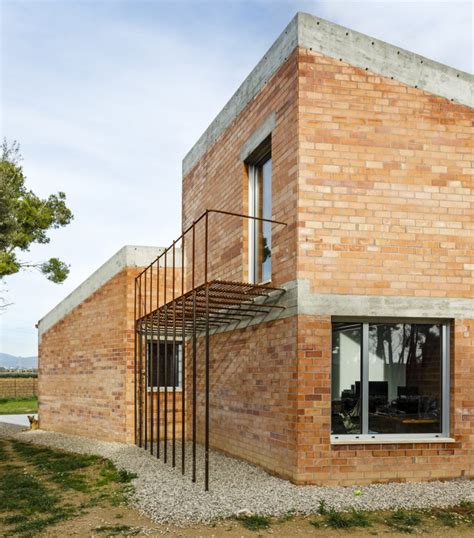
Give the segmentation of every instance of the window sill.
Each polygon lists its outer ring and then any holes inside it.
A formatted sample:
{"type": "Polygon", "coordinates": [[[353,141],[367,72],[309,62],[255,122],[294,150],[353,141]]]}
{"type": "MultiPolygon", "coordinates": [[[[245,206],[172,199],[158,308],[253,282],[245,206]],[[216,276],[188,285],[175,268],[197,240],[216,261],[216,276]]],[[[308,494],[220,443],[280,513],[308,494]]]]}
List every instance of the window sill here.
{"type": "Polygon", "coordinates": [[[343,438],[335,439],[331,439],[331,445],[361,445],[372,444],[376,445],[381,444],[405,444],[448,443],[454,443],[457,441],[453,438],[447,437],[430,437],[422,438],[424,437],[410,438],[400,438],[402,437],[394,438],[393,437],[389,439],[380,438],[360,439],[341,439],[343,438]]]}
{"type": "MultiPolygon", "coordinates": [[[[173,387],[169,387],[165,388],[166,387],[160,387],[159,392],[173,392],[173,387]]],[[[175,390],[175,392],[182,392],[182,388],[180,387],[176,387],[175,390]]],[[[154,393],[157,393],[158,391],[156,387],[154,387],[153,390],[154,393]]],[[[152,389],[148,387],[147,390],[148,393],[152,392],[152,389]]]]}

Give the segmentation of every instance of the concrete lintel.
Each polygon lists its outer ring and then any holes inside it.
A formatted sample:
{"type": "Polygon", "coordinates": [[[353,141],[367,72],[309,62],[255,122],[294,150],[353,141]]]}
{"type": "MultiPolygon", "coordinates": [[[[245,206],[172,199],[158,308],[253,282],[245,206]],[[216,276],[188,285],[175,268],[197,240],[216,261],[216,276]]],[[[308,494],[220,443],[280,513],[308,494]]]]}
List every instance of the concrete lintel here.
{"type": "Polygon", "coordinates": [[[306,280],[298,280],[298,315],[318,315],[331,316],[404,318],[471,319],[474,315],[474,300],[466,298],[411,297],[405,296],[388,296],[354,295],[333,294],[317,293],[311,290],[310,283],[306,280]]]}
{"type": "Polygon", "coordinates": [[[240,155],[241,160],[245,161],[260,145],[272,132],[275,128],[276,119],[275,112],[271,112],[266,118],[252,134],[244,143],[241,148],[240,155]]]}
{"type": "Polygon", "coordinates": [[[470,74],[453,68],[401,48],[306,13],[297,13],[292,20],[212,122],[183,160],[183,176],[187,175],[205,153],[287,59],[297,47],[309,49],[388,78],[392,78],[398,81],[470,107],[474,107],[474,77],[470,74]]]}
{"type": "Polygon", "coordinates": [[[238,330],[264,323],[299,315],[357,318],[405,318],[431,320],[470,319],[474,318],[474,300],[467,298],[444,298],[422,297],[386,296],[355,295],[323,293],[318,293],[312,290],[308,280],[293,280],[279,286],[287,291],[283,295],[276,294],[271,303],[286,307],[282,309],[272,309],[268,314],[257,316],[251,319],[213,329],[210,334],[238,330]]]}
{"type": "MultiPolygon", "coordinates": [[[[127,245],[123,247],[100,267],[48,313],[38,322],[38,332],[40,341],[43,334],[64,317],[83,302],[112,278],[124,269],[131,267],[146,267],[164,251],[163,247],[140,246],[135,246],[127,245]]],[[[177,253],[176,260],[176,266],[181,266],[181,260],[180,249],[176,249],[177,253]]],[[[171,258],[167,256],[167,266],[171,266],[171,258]]],[[[164,257],[160,262],[160,267],[164,267],[164,257]]]]}

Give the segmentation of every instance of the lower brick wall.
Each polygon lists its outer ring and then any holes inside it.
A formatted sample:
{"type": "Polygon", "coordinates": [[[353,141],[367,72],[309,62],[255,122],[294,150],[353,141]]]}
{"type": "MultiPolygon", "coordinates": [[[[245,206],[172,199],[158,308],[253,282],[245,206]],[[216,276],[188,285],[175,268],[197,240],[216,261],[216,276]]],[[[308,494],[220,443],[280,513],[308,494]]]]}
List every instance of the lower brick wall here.
{"type": "MultiPolygon", "coordinates": [[[[81,435],[104,440],[131,443],[135,443],[134,336],[134,296],[135,278],[141,268],[126,268],[115,276],[43,334],[39,348],[39,404],[40,424],[42,429],[81,435]]],[[[181,438],[181,393],[176,391],[176,436],[181,438]]],[[[172,391],[168,391],[168,431],[171,438],[172,419],[172,391]]],[[[164,393],[161,392],[162,425],[164,417],[164,393]]],[[[157,395],[155,391],[154,396],[155,420],[156,416],[157,395]]]]}
{"type": "MultiPolygon", "coordinates": [[[[364,444],[331,445],[331,317],[295,316],[211,336],[210,442],[214,448],[261,466],[270,472],[302,484],[343,485],[390,481],[428,480],[474,475],[474,320],[457,320],[453,323],[451,353],[451,424],[454,443],[364,444]]],[[[121,272],[44,334],[40,346],[39,377],[39,408],[41,428],[113,441],[134,443],[134,346],[133,319],[134,297],[133,284],[137,268],[121,272]]],[[[198,425],[198,441],[203,442],[204,422],[204,343],[201,335],[198,341],[198,425]]],[[[186,437],[190,440],[192,379],[190,344],[189,339],[186,345],[186,437]]],[[[178,391],[176,395],[176,435],[180,439],[182,394],[178,391]]],[[[168,392],[168,432],[171,439],[172,409],[172,393],[168,392]]],[[[164,393],[160,392],[162,422],[164,418],[164,393]]],[[[155,414],[156,419],[157,394],[153,393],[155,414]]]]}
{"type": "MultiPolygon", "coordinates": [[[[160,412],[160,440],[163,441],[165,433],[165,416],[167,416],[167,437],[170,442],[172,439],[173,417],[173,391],[168,389],[167,398],[167,411],[165,414],[165,391],[160,392],[159,406],[160,412]]],[[[150,397],[151,393],[147,392],[147,409],[148,439],[151,439],[151,427],[153,421],[153,439],[158,440],[158,432],[157,428],[158,422],[158,396],[156,392],[153,393],[153,418],[152,415],[152,406],[150,397]]],[[[182,429],[182,394],[179,390],[175,392],[174,422],[176,439],[181,439],[182,429]]]]}
{"type": "Polygon", "coordinates": [[[315,318],[302,316],[298,319],[298,357],[299,387],[298,410],[298,465],[294,481],[301,484],[345,485],[395,481],[415,481],[474,476],[474,406],[472,386],[474,379],[474,320],[458,320],[454,321],[451,355],[451,434],[456,443],[364,444],[330,445],[331,414],[330,368],[331,364],[331,320],[328,316],[315,318]]]}
{"type": "Polygon", "coordinates": [[[40,425],[42,429],[81,435],[111,441],[127,441],[126,418],[127,410],[125,394],[127,363],[131,358],[125,344],[125,327],[126,321],[125,300],[128,274],[124,271],[114,277],[47,331],[42,337],[39,349],[39,407],[40,425]]]}
{"type": "MultiPolygon", "coordinates": [[[[211,446],[232,455],[259,465],[272,473],[289,478],[295,474],[296,464],[296,317],[260,324],[241,330],[217,334],[211,337],[210,390],[210,440],[211,446]]],[[[202,337],[198,343],[198,414],[198,439],[202,443],[204,428],[204,344],[202,337]]],[[[191,408],[191,355],[188,344],[187,357],[187,430],[189,439],[191,408]]]]}

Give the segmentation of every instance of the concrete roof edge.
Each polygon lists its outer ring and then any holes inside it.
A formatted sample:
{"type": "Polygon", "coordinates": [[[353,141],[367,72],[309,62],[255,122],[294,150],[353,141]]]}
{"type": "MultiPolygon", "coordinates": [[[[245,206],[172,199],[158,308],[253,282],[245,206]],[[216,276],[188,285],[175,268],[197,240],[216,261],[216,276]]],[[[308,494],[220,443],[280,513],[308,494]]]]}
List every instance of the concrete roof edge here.
{"type": "Polygon", "coordinates": [[[183,159],[183,177],[187,174],[264,85],[286,60],[296,47],[300,46],[343,61],[357,67],[366,68],[370,71],[470,107],[474,107],[474,76],[468,73],[429,59],[404,49],[307,13],[298,12],[201,136],[183,159]]]}
{"type": "Polygon", "coordinates": [[[364,68],[369,71],[420,89],[470,107],[474,107],[474,79],[473,75],[427,58],[397,46],[314,16],[310,14],[299,12],[298,17],[298,45],[303,48],[307,48],[357,67],[364,68]]]}
{"type": "Polygon", "coordinates": [[[39,339],[41,340],[42,335],[100,288],[107,282],[125,268],[130,267],[145,267],[155,259],[165,249],[161,247],[126,245],[118,251],[67,296],[42,318],[38,323],[38,327],[39,339]]]}

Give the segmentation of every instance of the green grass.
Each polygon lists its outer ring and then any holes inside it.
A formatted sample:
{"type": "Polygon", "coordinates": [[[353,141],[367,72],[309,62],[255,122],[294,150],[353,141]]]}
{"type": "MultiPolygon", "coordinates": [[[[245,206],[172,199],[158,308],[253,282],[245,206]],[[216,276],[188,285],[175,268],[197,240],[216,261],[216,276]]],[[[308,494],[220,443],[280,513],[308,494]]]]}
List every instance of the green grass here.
{"type": "Polygon", "coordinates": [[[5,441],[1,440],[0,441],[0,462],[5,461],[8,459],[8,456],[5,449],[5,441]]]}
{"type": "Polygon", "coordinates": [[[0,440],[0,506],[4,515],[0,522],[7,527],[2,535],[26,538],[36,536],[50,526],[83,513],[89,508],[100,504],[117,505],[123,504],[126,494],[129,490],[129,482],[134,478],[133,474],[116,469],[112,463],[97,456],[74,454],[13,440],[0,440]],[[70,495],[71,490],[77,493],[73,496],[70,495]]]}
{"type": "Polygon", "coordinates": [[[319,503],[318,512],[321,515],[326,515],[328,512],[327,505],[326,507],[326,502],[323,498],[319,503]]]}
{"type": "Polygon", "coordinates": [[[445,526],[450,527],[455,527],[457,524],[456,518],[454,514],[450,512],[441,511],[436,513],[436,516],[439,521],[445,526]]]}
{"type": "Polygon", "coordinates": [[[396,530],[400,532],[409,533],[413,533],[416,529],[422,522],[422,518],[421,514],[415,511],[409,511],[399,509],[401,510],[395,510],[391,516],[387,520],[387,524],[396,530]]]}
{"type": "Polygon", "coordinates": [[[330,510],[325,517],[325,522],[326,526],[337,529],[347,529],[357,527],[368,527],[370,524],[367,514],[363,512],[358,511],[354,511],[350,513],[343,513],[332,510],[330,510]]]}
{"type": "Polygon", "coordinates": [[[29,414],[36,413],[38,408],[38,403],[36,397],[30,397],[28,398],[0,398],[0,415],[9,414],[29,414]]]}
{"type": "Polygon", "coordinates": [[[135,529],[127,525],[114,525],[112,526],[104,526],[96,527],[95,530],[98,533],[105,533],[109,536],[114,536],[124,534],[127,536],[131,536],[137,534],[141,529],[135,529]]]}
{"type": "Polygon", "coordinates": [[[281,517],[279,518],[279,522],[288,522],[294,520],[297,515],[296,511],[292,510],[290,510],[287,512],[281,517]]]}
{"type": "Polygon", "coordinates": [[[108,483],[113,482],[125,484],[129,483],[138,476],[134,473],[131,473],[123,469],[118,469],[114,466],[112,462],[107,461],[101,470],[100,474],[100,478],[97,483],[100,486],[104,485],[108,483]]]}
{"type": "Polygon", "coordinates": [[[242,515],[237,518],[244,527],[249,530],[256,531],[269,528],[270,526],[270,521],[271,521],[269,517],[256,514],[251,515],[242,515]]]}

